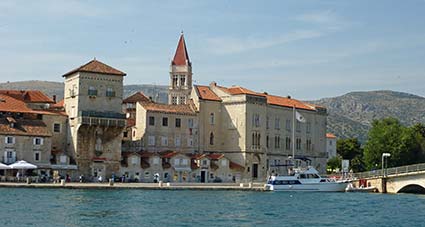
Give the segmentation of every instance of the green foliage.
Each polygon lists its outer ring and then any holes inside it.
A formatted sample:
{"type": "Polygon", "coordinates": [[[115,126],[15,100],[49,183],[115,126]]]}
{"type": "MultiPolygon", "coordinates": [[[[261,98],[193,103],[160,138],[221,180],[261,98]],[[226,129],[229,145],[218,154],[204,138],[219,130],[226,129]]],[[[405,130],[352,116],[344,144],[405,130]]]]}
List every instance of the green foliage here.
{"type": "Polygon", "coordinates": [[[385,118],[385,119],[373,121],[371,130],[369,131],[368,140],[364,148],[364,161],[368,169],[371,169],[377,166],[381,169],[381,163],[382,153],[389,153],[392,155],[388,159],[388,167],[399,166],[418,163],[425,162],[425,127],[420,124],[410,127],[404,127],[396,118],[385,118]]]}
{"type": "Polygon", "coordinates": [[[339,139],[337,142],[337,153],[343,158],[341,159],[346,159],[350,160],[350,169],[351,169],[355,172],[357,172],[364,171],[363,156],[363,151],[361,147],[361,145],[357,138],[350,138],[346,139],[339,139]]]}
{"type": "Polygon", "coordinates": [[[327,164],[327,168],[328,172],[333,172],[337,169],[341,169],[341,158],[339,156],[335,156],[337,157],[334,157],[328,160],[327,164]]]}

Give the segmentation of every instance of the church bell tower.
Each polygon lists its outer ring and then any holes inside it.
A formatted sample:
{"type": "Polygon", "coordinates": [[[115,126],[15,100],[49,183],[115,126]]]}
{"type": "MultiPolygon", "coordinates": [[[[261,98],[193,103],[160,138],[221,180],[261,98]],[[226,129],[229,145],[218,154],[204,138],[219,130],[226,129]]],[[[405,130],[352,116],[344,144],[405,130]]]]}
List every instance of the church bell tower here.
{"type": "Polygon", "coordinates": [[[169,104],[186,104],[190,96],[191,91],[192,87],[192,67],[187,50],[185,41],[183,33],[182,33],[179,40],[175,54],[170,66],[170,80],[168,96],[169,104]]]}

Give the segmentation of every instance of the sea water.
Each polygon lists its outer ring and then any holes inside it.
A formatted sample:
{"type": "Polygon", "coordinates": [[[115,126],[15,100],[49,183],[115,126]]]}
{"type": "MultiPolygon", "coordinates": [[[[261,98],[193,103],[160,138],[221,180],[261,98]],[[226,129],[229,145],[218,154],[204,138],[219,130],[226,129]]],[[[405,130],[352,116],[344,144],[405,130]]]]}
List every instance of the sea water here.
{"type": "Polygon", "coordinates": [[[100,226],[104,227],[109,226],[425,226],[425,195],[397,194],[334,193],[230,191],[200,190],[140,190],[102,189],[40,189],[18,188],[0,188],[0,226],[100,226]]]}

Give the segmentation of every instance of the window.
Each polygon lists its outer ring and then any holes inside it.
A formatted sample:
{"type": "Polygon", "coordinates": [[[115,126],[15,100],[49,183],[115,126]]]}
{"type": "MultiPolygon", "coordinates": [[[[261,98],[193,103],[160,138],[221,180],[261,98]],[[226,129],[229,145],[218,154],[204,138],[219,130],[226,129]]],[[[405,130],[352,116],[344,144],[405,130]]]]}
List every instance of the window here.
{"type": "Polygon", "coordinates": [[[43,143],[43,138],[40,138],[38,137],[33,139],[33,144],[36,145],[42,145],[43,143]]]}
{"type": "Polygon", "coordinates": [[[177,104],[177,97],[176,96],[172,96],[172,104],[175,105],[177,104]]]}
{"type": "Polygon", "coordinates": [[[61,155],[60,158],[60,163],[62,164],[66,164],[67,162],[67,156],[65,155],[61,155]]]}
{"type": "Polygon", "coordinates": [[[168,126],[168,117],[163,117],[162,120],[162,126],[166,126],[164,127],[168,126]]]}
{"type": "Polygon", "coordinates": [[[333,144],[331,139],[329,142],[329,145],[332,145],[333,144]]]}
{"type": "Polygon", "coordinates": [[[124,131],[126,132],[123,132],[123,137],[126,138],[128,137],[128,131],[124,131]]]}
{"type": "Polygon", "coordinates": [[[186,102],[186,97],[185,96],[181,96],[180,98],[180,102],[178,103],[182,104],[185,104],[186,102]]]}
{"type": "Polygon", "coordinates": [[[188,160],[186,159],[182,159],[182,165],[188,165],[188,160]]]}
{"type": "Polygon", "coordinates": [[[114,88],[107,88],[106,92],[106,96],[109,97],[115,97],[115,95],[116,95],[114,90],[112,89],[114,88]]]}
{"type": "Polygon", "coordinates": [[[301,131],[301,123],[298,121],[296,121],[296,131],[299,132],[301,131]]]}
{"type": "Polygon", "coordinates": [[[312,150],[312,146],[311,139],[307,139],[306,142],[306,150],[308,151],[312,150]]]}
{"type": "Polygon", "coordinates": [[[6,136],[8,137],[5,137],[5,143],[8,144],[14,144],[15,142],[15,138],[10,136],[6,136]]]}
{"type": "Polygon", "coordinates": [[[277,118],[275,118],[275,129],[279,130],[280,128],[280,120],[277,116],[277,118]]]}
{"type": "Polygon", "coordinates": [[[53,127],[53,131],[59,133],[60,133],[61,129],[61,125],[58,123],[54,123],[53,127]]]}
{"type": "Polygon", "coordinates": [[[159,158],[158,157],[154,157],[153,159],[153,163],[154,165],[158,165],[159,163],[159,158]]]}
{"type": "Polygon", "coordinates": [[[275,136],[275,148],[280,148],[280,136],[275,136]]]}
{"type": "Polygon", "coordinates": [[[148,136],[148,145],[150,146],[154,146],[155,144],[155,136],[148,136]]]}
{"type": "Polygon", "coordinates": [[[175,167],[176,166],[180,165],[180,160],[179,159],[175,159],[174,162],[175,167]]]}
{"type": "Polygon", "coordinates": [[[37,150],[34,154],[34,161],[40,161],[40,152],[38,151],[37,150]]]}
{"type": "Polygon", "coordinates": [[[285,140],[286,144],[285,146],[286,150],[290,150],[291,148],[291,138],[290,137],[286,137],[286,142],[285,140]]]}
{"type": "Polygon", "coordinates": [[[138,161],[138,158],[134,156],[131,158],[131,163],[132,165],[136,165],[138,161]]]}
{"type": "Polygon", "coordinates": [[[266,147],[269,148],[269,137],[267,134],[266,139],[266,147]]]}
{"type": "Polygon", "coordinates": [[[178,85],[178,75],[173,75],[173,80],[172,84],[173,88],[176,88],[178,85]]]}
{"type": "Polygon", "coordinates": [[[214,123],[214,113],[210,113],[210,124],[213,125],[214,123]]]}
{"type": "Polygon", "coordinates": [[[180,128],[181,126],[181,119],[180,118],[176,118],[175,121],[175,126],[176,128],[180,128]]]}
{"type": "Polygon", "coordinates": [[[154,126],[155,124],[155,117],[153,116],[149,116],[149,124],[150,126],[154,126]]]}
{"type": "Polygon", "coordinates": [[[291,129],[291,121],[292,120],[288,119],[286,121],[286,130],[290,131],[291,129]]]}
{"type": "Polygon", "coordinates": [[[184,75],[180,75],[180,86],[186,86],[186,76],[184,75]]]}
{"type": "Polygon", "coordinates": [[[259,127],[260,125],[260,115],[255,113],[254,115],[253,113],[252,123],[253,127],[259,127]]]}
{"type": "Polygon", "coordinates": [[[181,140],[180,136],[176,136],[175,139],[175,145],[176,147],[180,147],[181,145],[181,140]]]}
{"type": "Polygon", "coordinates": [[[213,132],[210,133],[210,137],[209,141],[210,145],[214,145],[214,136],[213,132]]]}
{"type": "Polygon", "coordinates": [[[168,146],[168,137],[164,136],[162,136],[161,139],[161,145],[164,146],[168,146]]]}
{"type": "Polygon", "coordinates": [[[307,122],[306,125],[306,133],[310,133],[311,131],[311,122],[307,122]]]}
{"type": "Polygon", "coordinates": [[[268,115],[266,118],[266,129],[269,129],[270,127],[270,121],[268,115]]]}
{"type": "Polygon", "coordinates": [[[296,149],[299,150],[301,149],[301,140],[302,139],[298,138],[296,140],[296,149]]]}
{"type": "Polygon", "coordinates": [[[194,128],[194,119],[190,118],[189,120],[188,118],[188,127],[190,128],[194,128]]]}
{"type": "Polygon", "coordinates": [[[221,161],[221,165],[224,167],[227,166],[227,160],[226,159],[222,159],[221,161]]]}
{"type": "Polygon", "coordinates": [[[204,166],[208,165],[208,161],[206,160],[202,160],[202,165],[204,166]]]}
{"type": "Polygon", "coordinates": [[[96,139],[95,150],[98,151],[102,151],[103,149],[102,142],[103,141],[99,138],[96,139]]]}
{"type": "Polygon", "coordinates": [[[9,164],[14,163],[16,160],[16,152],[12,150],[6,150],[4,156],[4,163],[9,164]]]}
{"type": "Polygon", "coordinates": [[[133,103],[127,103],[126,105],[127,109],[133,109],[134,107],[133,103]]]}
{"type": "Polygon", "coordinates": [[[88,93],[89,96],[97,96],[97,89],[93,86],[89,86],[88,93]]]}
{"type": "Polygon", "coordinates": [[[190,136],[188,139],[188,146],[191,147],[193,146],[193,140],[190,136]]]}

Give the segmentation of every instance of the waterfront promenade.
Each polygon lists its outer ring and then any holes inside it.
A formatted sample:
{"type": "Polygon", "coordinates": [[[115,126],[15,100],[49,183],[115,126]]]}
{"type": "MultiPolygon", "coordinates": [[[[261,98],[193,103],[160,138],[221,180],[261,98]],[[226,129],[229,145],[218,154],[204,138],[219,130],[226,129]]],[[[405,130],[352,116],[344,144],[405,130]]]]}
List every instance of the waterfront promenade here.
{"type": "Polygon", "coordinates": [[[72,182],[63,184],[59,183],[35,183],[27,184],[29,183],[6,182],[1,182],[0,187],[7,187],[12,188],[16,187],[23,188],[56,188],[79,189],[141,189],[164,190],[227,190],[250,191],[264,191],[264,183],[243,183],[239,184],[233,183],[161,183],[115,183],[112,185],[108,183],[86,183],[72,182]]]}

